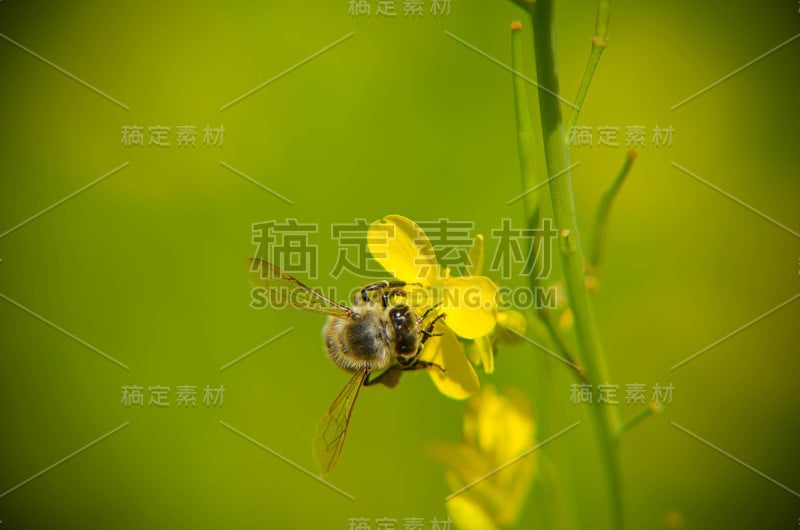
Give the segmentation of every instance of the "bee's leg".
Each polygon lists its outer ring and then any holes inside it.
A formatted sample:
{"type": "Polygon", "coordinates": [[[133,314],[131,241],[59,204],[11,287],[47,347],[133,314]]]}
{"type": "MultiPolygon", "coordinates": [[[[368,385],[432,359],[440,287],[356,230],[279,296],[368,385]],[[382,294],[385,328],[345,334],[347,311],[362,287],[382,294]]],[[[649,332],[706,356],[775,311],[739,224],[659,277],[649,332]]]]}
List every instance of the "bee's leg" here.
{"type": "Polygon", "coordinates": [[[370,386],[378,383],[383,384],[390,388],[394,388],[398,383],[403,370],[396,367],[394,367],[383,371],[371,378],[368,376],[364,383],[364,386],[370,386]]]}
{"type": "Polygon", "coordinates": [[[407,284],[405,282],[397,280],[384,280],[376,282],[367,285],[362,288],[360,294],[363,302],[367,302],[370,300],[369,293],[373,291],[379,291],[384,290],[388,288],[401,287],[405,286],[407,284]]]}
{"type": "Polygon", "coordinates": [[[367,302],[370,300],[369,293],[373,291],[377,291],[385,289],[389,286],[389,281],[384,280],[382,281],[376,282],[368,284],[361,289],[360,294],[361,299],[363,302],[367,302]]]}
{"type": "MultiPolygon", "coordinates": [[[[421,352],[424,345],[427,340],[431,337],[437,336],[441,336],[441,333],[433,333],[434,328],[436,323],[447,315],[443,313],[436,316],[424,329],[420,330],[420,332],[423,336],[421,340],[418,348],[417,355],[421,352]]],[[[425,312],[427,314],[432,308],[425,312]]]]}
{"type": "Polygon", "coordinates": [[[431,312],[435,310],[440,306],[443,304],[440,302],[429,308],[418,318],[417,323],[418,325],[422,323],[428,316],[431,312]]]}
{"type": "Polygon", "coordinates": [[[406,298],[407,294],[404,289],[397,287],[393,288],[387,288],[382,291],[382,306],[384,309],[388,308],[389,304],[390,297],[397,295],[400,295],[406,298]]]}
{"type": "Polygon", "coordinates": [[[401,357],[398,359],[400,363],[399,370],[406,371],[411,371],[433,367],[438,368],[442,373],[446,373],[446,369],[437,363],[421,360],[418,358],[422,349],[413,355],[407,358],[403,358],[401,357]]]}
{"type": "Polygon", "coordinates": [[[414,362],[407,367],[403,368],[404,371],[410,371],[422,369],[426,369],[432,367],[436,367],[442,374],[446,373],[446,369],[440,365],[436,363],[416,359],[414,362]]]}
{"type": "Polygon", "coordinates": [[[424,345],[430,337],[441,336],[441,333],[433,333],[434,325],[440,320],[445,318],[446,314],[437,315],[426,328],[419,332],[423,335],[415,353],[409,357],[399,357],[400,366],[402,370],[412,370],[426,368],[434,365],[444,373],[445,369],[437,364],[425,361],[419,360],[419,357],[423,351],[424,345]]]}
{"type": "Polygon", "coordinates": [[[445,313],[438,315],[432,320],[430,324],[420,331],[422,335],[418,348],[414,355],[407,360],[403,365],[413,365],[413,363],[420,362],[418,359],[422,352],[425,344],[429,338],[443,335],[440,333],[433,333],[435,325],[438,321],[446,317],[445,313]]]}

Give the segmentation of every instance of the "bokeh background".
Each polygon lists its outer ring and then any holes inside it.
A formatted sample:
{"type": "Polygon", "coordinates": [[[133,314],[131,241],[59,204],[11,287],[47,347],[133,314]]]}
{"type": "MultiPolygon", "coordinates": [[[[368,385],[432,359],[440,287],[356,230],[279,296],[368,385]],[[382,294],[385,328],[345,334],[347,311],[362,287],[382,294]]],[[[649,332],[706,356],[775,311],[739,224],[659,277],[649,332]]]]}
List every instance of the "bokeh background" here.
{"type": "MultiPolygon", "coordinates": [[[[520,191],[510,73],[447,36],[446,29],[506,64],[510,62],[509,22],[525,17],[511,2],[454,1],[448,16],[409,18],[350,17],[345,2],[56,3],[7,0],[0,3],[0,117],[0,233],[14,226],[126,161],[126,168],[0,239],[0,492],[6,491],[126,421],[127,427],[0,498],[1,528],[347,528],[350,517],[446,519],[444,469],[424,457],[426,443],[459,438],[464,404],[439,395],[425,374],[410,374],[396,390],[367,389],[359,399],[343,456],[330,480],[356,498],[351,502],[220,425],[222,420],[304,467],[314,469],[310,448],[314,426],[347,378],[326,359],[320,340],[322,316],[252,310],[242,259],[252,254],[251,223],[291,218],[317,223],[321,282],[346,290],[364,281],[351,275],[328,278],[338,253],[328,236],[331,224],[398,213],[419,220],[469,220],[487,237],[504,216],[522,224],[521,206],[505,204],[520,191]],[[119,403],[122,385],[170,385],[172,407],[127,408],[119,403]],[[124,125],[170,125],[172,147],[124,147],[119,140],[124,125]],[[223,407],[178,408],[173,401],[177,385],[226,386],[223,407]],[[225,126],[223,147],[177,148],[173,137],[177,125],[225,126]],[[353,37],[222,112],[219,107],[354,30],[353,37]],[[8,302],[12,299],[129,366],[128,372],[8,302]],[[128,105],[126,111],[8,41],[13,40],[128,105]],[[223,372],[219,367],[291,326],[295,331],[223,372]],[[222,160],[294,201],[289,205],[221,166],[222,160]]],[[[618,2],[613,4],[610,38],[579,123],[620,127],[620,147],[574,147],[574,188],[583,228],[590,235],[594,207],[624,158],[624,127],[646,125],[647,141],[614,210],[604,277],[595,301],[613,383],[674,384],[673,403],[629,433],[620,443],[627,519],[630,529],[662,529],[668,512],[686,528],[796,528],[800,499],[671,426],[674,420],[795,491],[800,489],[797,433],[800,303],[792,303],[672,373],[669,367],[800,292],[799,239],[671,166],[673,160],[796,231],[800,230],[797,79],[800,41],[793,41],[675,111],[671,106],[800,32],[797,2],[618,2]],[[673,145],[656,147],[649,136],[656,125],[673,127],[673,145]]],[[[552,395],[563,416],[552,421],[554,432],[581,418],[583,425],[553,443],[568,461],[576,528],[606,528],[608,516],[587,409],[570,403],[570,380],[552,359],[552,395]]],[[[561,1],[555,10],[563,96],[573,97],[588,55],[595,14],[593,1],[561,1]]],[[[530,392],[543,352],[524,346],[501,352],[495,374],[481,380],[530,392]]],[[[521,529],[538,527],[534,498],[518,522],[521,529]]],[[[528,47],[526,74],[534,72],[528,47]]],[[[623,418],[636,409],[621,405],[623,418]]]]}

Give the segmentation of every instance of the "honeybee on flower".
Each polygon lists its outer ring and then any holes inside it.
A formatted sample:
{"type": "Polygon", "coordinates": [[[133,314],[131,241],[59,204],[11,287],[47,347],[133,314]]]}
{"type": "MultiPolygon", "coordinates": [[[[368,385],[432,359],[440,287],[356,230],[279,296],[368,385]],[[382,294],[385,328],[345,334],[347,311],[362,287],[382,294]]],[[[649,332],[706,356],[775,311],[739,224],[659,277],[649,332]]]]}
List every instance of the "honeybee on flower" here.
{"type": "Polygon", "coordinates": [[[442,270],[436,261],[430,241],[418,225],[401,216],[390,216],[371,224],[368,235],[368,246],[375,259],[394,276],[395,280],[383,280],[366,285],[354,297],[352,305],[343,305],[308,287],[299,280],[273,264],[259,259],[249,260],[250,280],[257,289],[290,291],[285,298],[292,307],[328,316],[328,320],[323,329],[326,349],[332,362],[352,375],[317,426],[313,453],[323,475],[331,472],[340,456],[354,406],[362,387],[378,383],[394,387],[404,371],[427,370],[441,392],[453,398],[464,399],[479,389],[478,377],[467,359],[459,338],[476,339],[491,333],[496,324],[497,304],[497,287],[490,279],[480,276],[450,277],[448,269],[442,270]]]}

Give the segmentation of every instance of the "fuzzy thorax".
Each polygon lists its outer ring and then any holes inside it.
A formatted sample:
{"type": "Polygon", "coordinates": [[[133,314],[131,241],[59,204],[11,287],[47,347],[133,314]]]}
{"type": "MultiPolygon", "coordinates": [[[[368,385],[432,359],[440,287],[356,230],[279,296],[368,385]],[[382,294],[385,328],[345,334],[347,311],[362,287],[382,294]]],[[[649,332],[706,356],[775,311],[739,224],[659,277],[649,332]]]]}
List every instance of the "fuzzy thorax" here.
{"type": "Polygon", "coordinates": [[[375,303],[352,307],[355,314],[353,319],[334,317],[329,317],[324,329],[324,334],[327,351],[332,361],[341,368],[350,372],[367,368],[378,371],[384,370],[396,364],[396,360],[393,354],[395,338],[394,330],[390,322],[385,317],[385,311],[375,303]]]}

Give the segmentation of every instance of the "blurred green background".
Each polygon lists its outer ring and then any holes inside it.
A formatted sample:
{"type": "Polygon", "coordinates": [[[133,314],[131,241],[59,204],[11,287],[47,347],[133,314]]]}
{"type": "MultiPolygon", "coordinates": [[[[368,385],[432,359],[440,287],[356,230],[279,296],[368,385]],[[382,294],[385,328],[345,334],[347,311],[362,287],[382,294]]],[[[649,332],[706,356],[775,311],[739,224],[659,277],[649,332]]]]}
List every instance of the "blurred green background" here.
{"type": "MultiPolygon", "coordinates": [[[[347,378],[326,359],[319,336],[323,317],[286,311],[252,311],[242,259],[252,254],[251,223],[292,217],[319,225],[320,282],[347,290],[364,281],[348,274],[328,279],[338,248],[328,237],[331,224],[398,213],[419,220],[470,220],[487,236],[507,216],[522,224],[521,205],[505,206],[520,190],[510,73],[445,35],[446,29],[506,64],[510,62],[509,23],[524,16],[511,2],[454,2],[447,16],[402,17],[347,15],[348,1],[287,3],[28,2],[0,2],[0,86],[0,232],[4,232],[126,161],[128,167],[0,239],[0,292],[131,367],[124,370],[4,300],[0,302],[0,494],[124,422],[128,426],[0,499],[0,528],[347,528],[350,517],[414,517],[446,519],[443,468],[423,457],[426,442],[458,440],[464,404],[441,396],[424,374],[409,374],[397,389],[369,388],[359,399],[343,456],[329,480],[356,498],[351,502],[218,424],[220,419],[308,469],[314,469],[310,448],[314,426],[347,378]],[[172,407],[127,408],[119,404],[122,385],[170,385],[172,407]],[[123,147],[119,133],[124,125],[170,125],[172,147],[123,147]],[[173,401],[177,385],[226,386],[223,407],[178,408],[173,401]],[[178,148],[173,137],[177,125],[225,126],[224,146],[178,148]],[[222,112],[219,107],[354,30],[353,37],[222,112]],[[10,38],[129,106],[128,112],[8,42],[10,38]],[[219,367],[291,326],[295,331],[221,373],[219,367]],[[221,159],[294,201],[290,206],[220,165],[221,159]]],[[[623,161],[625,126],[646,125],[647,141],[614,210],[604,278],[595,302],[613,383],[674,384],[674,402],[621,441],[626,517],[631,529],[662,529],[664,513],[678,511],[686,528],[796,528],[800,499],[670,426],[675,421],[796,491],[800,488],[797,433],[800,303],[791,304],[672,373],[669,367],[800,292],[799,239],[672,167],[675,161],[796,231],[800,230],[797,78],[800,42],[794,41],[675,111],[669,107],[800,32],[797,2],[615,2],[609,41],[579,123],[620,127],[620,147],[575,147],[573,178],[580,218],[588,235],[597,200],[623,161]],[[655,147],[649,138],[655,125],[674,127],[672,146],[655,147]]],[[[553,359],[553,396],[563,412],[553,430],[583,419],[583,425],[554,443],[570,462],[579,528],[605,528],[608,520],[587,409],[569,403],[571,381],[553,359]]],[[[555,6],[562,95],[573,98],[588,55],[595,14],[594,2],[562,1],[555,6]]],[[[496,373],[481,380],[528,390],[543,352],[525,346],[501,352],[496,373]]],[[[518,527],[535,529],[538,517],[531,500],[518,527]]],[[[526,74],[534,72],[529,47],[526,74]]],[[[623,418],[637,409],[620,405],[623,418]]]]}

